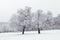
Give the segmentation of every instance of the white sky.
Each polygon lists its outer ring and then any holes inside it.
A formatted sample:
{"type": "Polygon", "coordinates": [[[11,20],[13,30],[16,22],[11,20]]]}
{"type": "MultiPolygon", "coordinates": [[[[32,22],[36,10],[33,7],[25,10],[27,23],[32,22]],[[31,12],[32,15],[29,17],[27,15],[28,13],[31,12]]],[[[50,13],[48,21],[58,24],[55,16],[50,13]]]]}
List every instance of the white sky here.
{"type": "Polygon", "coordinates": [[[55,16],[60,13],[60,0],[0,0],[0,23],[2,21],[3,22],[8,21],[13,13],[16,13],[17,9],[22,8],[26,7],[24,6],[28,6],[32,7],[32,10],[42,9],[44,11],[48,11],[48,10],[52,11],[53,15],[54,16],[55,16]]]}

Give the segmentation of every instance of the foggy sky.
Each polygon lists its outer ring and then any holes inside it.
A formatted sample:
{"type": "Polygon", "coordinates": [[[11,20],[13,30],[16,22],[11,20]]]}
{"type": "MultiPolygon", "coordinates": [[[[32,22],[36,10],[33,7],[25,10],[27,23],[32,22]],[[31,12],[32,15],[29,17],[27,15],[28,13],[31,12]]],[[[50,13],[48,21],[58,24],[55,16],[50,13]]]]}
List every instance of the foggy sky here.
{"type": "Polygon", "coordinates": [[[53,16],[55,16],[60,13],[60,0],[0,0],[0,22],[2,22],[9,21],[9,20],[12,15],[13,14],[17,12],[17,9],[24,8],[26,6],[32,7],[32,12],[33,10],[36,11],[38,9],[40,9],[46,12],[46,11],[50,10],[53,14],[53,16]]]}

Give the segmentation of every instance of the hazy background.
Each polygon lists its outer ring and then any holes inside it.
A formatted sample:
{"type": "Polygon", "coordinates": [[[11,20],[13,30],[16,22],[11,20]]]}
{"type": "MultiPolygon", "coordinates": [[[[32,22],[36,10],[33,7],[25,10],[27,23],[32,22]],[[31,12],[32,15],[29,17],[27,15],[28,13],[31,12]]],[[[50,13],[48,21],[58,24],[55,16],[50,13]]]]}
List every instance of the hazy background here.
{"type": "Polygon", "coordinates": [[[49,10],[53,13],[53,16],[55,16],[60,13],[60,0],[0,0],[0,22],[6,22],[10,19],[11,15],[17,12],[17,9],[22,8],[24,8],[26,6],[32,7],[32,10],[36,11],[37,9],[41,9],[45,12],[49,10]]]}

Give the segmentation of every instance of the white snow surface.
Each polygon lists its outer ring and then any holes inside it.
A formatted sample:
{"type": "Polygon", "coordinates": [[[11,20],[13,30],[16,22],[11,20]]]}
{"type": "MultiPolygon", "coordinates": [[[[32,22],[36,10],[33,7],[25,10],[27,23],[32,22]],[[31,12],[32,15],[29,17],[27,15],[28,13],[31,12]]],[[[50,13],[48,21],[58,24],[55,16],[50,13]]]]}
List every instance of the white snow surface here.
{"type": "Polygon", "coordinates": [[[4,33],[0,33],[0,40],[60,40],[60,30],[44,30],[46,31],[41,31],[41,34],[38,34],[38,31],[25,31],[25,34],[23,36],[21,32],[14,32],[4,33]]]}

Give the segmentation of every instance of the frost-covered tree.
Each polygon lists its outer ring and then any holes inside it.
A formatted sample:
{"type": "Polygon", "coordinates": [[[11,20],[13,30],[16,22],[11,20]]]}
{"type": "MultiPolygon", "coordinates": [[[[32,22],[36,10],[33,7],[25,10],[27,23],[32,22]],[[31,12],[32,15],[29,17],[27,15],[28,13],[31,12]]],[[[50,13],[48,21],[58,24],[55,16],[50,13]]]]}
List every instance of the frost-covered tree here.
{"type": "Polygon", "coordinates": [[[42,11],[40,10],[38,10],[37,13],[37,22],[38,30],[38,34],[40,34],[40,27],[41,29],[40,24],[40,15],[42,11]]]}
{"type": "Polygon", "coordinates": [[[38,33],[40,33],[41,23],[40,16],[41,18],[42,10],[38,10],[36,11],[38,12],[34,13],[33,14],[32,20],[33,18],[32,23],[33,30],[38,30],[38,33]]]}
{"type": "Polygon", "coordinates": [[[9,22],[9,25],[12,31],[19,31],[17,29],[18,25],[17,16],[16,14],[13,14],[9,22]]]}
{"type": "Polygon", "coordinates": [[[22,31],[23,26],[27,27],[26,28],[26,30],[30,30],[28,29],[31,25],[31,11],[30,13],[31,9],[30,7],[25,7],[27,8],[18,10],[16,15],[13,15],[10,21],[10,25],[12,28],[13,29],[16,31],[17,30],[18,31],[22,31]]]}
{"type": "Polygon", "coordinates": [[[49,10],[48,13],[45,15],[47,16],[44,22],[43,21],[44,29],[48,29],[52,28],[52,14],[49,10]]]}
{"type": "Polygon", "coordinates": [[[58,16],[54,18],[54,23],[53,26],[54,24],[54,29],[60,29],[60,14],[58,14],[58,16]]]}

